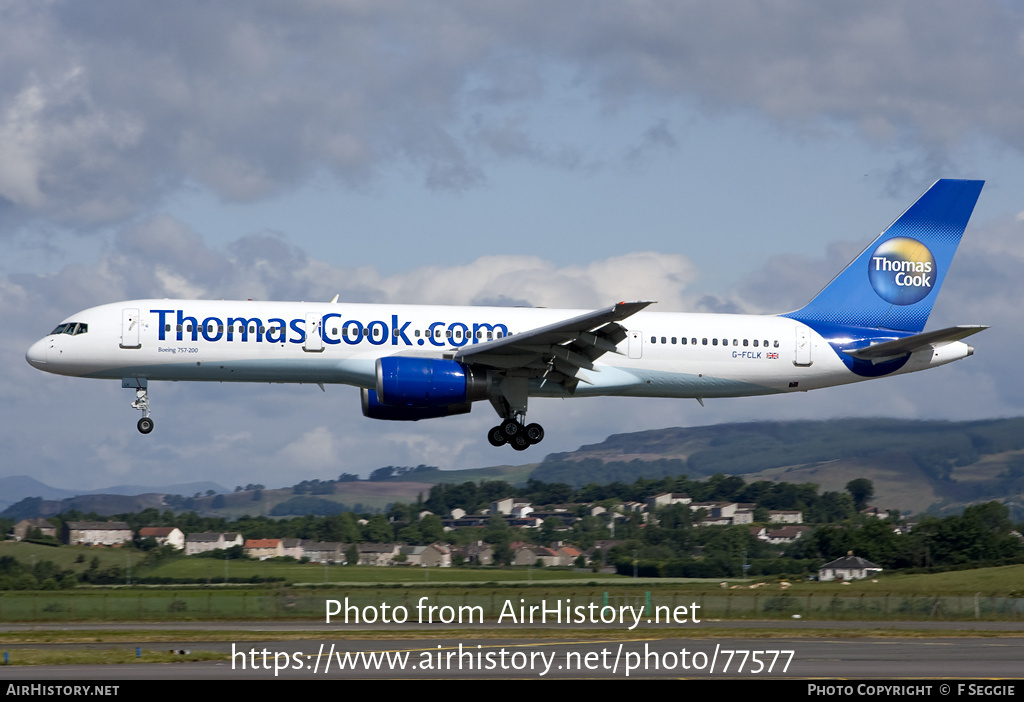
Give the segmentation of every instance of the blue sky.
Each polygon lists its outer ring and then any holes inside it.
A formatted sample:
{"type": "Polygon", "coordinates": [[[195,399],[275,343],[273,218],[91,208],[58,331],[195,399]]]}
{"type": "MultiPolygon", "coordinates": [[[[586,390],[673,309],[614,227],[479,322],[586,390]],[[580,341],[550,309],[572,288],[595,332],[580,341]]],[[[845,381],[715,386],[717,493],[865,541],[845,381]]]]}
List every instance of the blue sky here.
{"type": "Polygon", "coordinates": [[[311,2],[287,3],[12,3],[0,10],[0,309],[7,335],[0,381],[2,475],[29,474],[63,488],[195,480],[280,485],[394,464],[459,468],[539,458],[623,431],[728,421],[873,415],[962,419],[1021,414],[1024,397],[1016,366],[1024,260],[1024,13],[1011,3],[823,3],[589,2],[491,4],[474,2],[311,2]],[[485,404],[467,416],[409,425],[362,419],[354,388],[155,384],[151,392],[157,431],[139,437],[129,395],[115,383],[46,376],[24,363],[24,349],[65,317],[87,306],[136,297],[194,297],[455,303],[520,302],[551,307],[599,307],[624,298],[658,299],[660,310],[778,312],[797,308],[939,177],[986,179],[986,186],[928,327],[960,323],[990,324],[971,359],[925,374],[796,396],[709,401],[603,399],[533,402],[530,419],[544,423],[549,437],[528,455],[494,450],[481,438],[495,416],[485,404]]]}

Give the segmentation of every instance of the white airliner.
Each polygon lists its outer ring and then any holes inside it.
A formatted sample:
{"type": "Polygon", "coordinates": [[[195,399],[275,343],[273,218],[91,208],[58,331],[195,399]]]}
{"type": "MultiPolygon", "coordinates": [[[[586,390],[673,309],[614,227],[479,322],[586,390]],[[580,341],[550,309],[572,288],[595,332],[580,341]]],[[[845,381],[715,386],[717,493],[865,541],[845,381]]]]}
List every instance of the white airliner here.
{"type": "Polygon", "coordinates": [[[360,387],[364,415],[375,419],[420,420],[469,412],[473,402],[488,400],[502,420],[487,433],[490,443],[522,450],[544,438],[542,426],[525,422],[529,397],[581,397],[611,395],[705,399],[805,391],[927,369],[972,355],[974,349],[961,340],[987,327],[974,325],[922,331],[982,188],[983,181],[939,180],[802,309],[774,316],[647,312],[650,301],[623,302],[595,311],[524,308],[359,304],[158,299],[112,303],[73,314],[27,351],[27,362],[42,371],[78,377],[116,379],[137,392],[132,406],[143,413],[137,428],[145,435],[154,429],[148,402],[149,380],[342,384],[360,387]]]}

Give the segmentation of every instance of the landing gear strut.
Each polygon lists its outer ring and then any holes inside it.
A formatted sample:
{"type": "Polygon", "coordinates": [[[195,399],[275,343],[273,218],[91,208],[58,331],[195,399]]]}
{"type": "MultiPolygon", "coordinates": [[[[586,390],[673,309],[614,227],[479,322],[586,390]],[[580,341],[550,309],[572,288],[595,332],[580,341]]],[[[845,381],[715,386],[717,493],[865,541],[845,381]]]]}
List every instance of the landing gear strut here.
{"type": "Polygon", "coordinates": [[[143,413],[143,417],[138,421],[137,426],[139,432],[145,435],[151,433],[154,427],[154,422],[149,413],[147,379],[143,378],[122,378],[122,388],[132,388],[136,390],[136,399],[131,404],[132,408],[139,410],[143,413]]]}
{"type": "Polygon", "coordinates": [[[517,413],[516,417],[505,419],[499,424],[488,431],[488,441],[494,446],[501,446],[507,443],[519,452],[534,444],[540,443],[544,437],[544,430],[540,424],[534,423],[524,426],[525,413],[517,413]]]}
{"type": "Polygon", "coordinates": [[[498,391],[489,398],[495,410],[502,419],[500,423],[488,431],[488,441],[494,446],[511,445],[515,450],[522,451],[544,439],[544,431],[540,424],[532,423],[526,426],[525,421],[528,399],[528,378],[524,376],[510,376],[503,377],[498,387],[498,391]]]}

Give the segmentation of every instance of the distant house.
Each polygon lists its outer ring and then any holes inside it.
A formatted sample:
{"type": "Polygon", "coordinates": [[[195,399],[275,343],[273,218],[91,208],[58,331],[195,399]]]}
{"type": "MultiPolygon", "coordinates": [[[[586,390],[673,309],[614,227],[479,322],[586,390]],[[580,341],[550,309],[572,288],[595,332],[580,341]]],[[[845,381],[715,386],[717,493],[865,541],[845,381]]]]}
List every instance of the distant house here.
{"type": "Polygon", "coordinates": [[[143,539],[148,538],[154,538],[160,546],[169,545],[178,550],[184,549],[185,545],[185,537],[182,531],[176,527],[142,527],[139,532],[139,537],[143,539]]]}
{"type": "Polygon", "coordinates": [[[425,546],[404,545],[400,547],[400,551],[406,558],[405,564],[424,567],[450,567],[452,564],[450,547],[444,544],[435,543],[425,546]]]}
{"type": "Polygon", "coordinates": [[[395,557],[399,555],[399,545],[392,543],[363,543],[358,545],[359,557],[359,565],[382,566],[390,566],[395,564],[395,557]]]}
{"type": "Polygon", "coordinates": [[[862,579],[876,575],[882,572],[883,568],[863,558],[854,556],[850,553],[846,556],[825,564],[819,570],[819,579],[822,581],[862,579]]]}
{"type": "Polygon", "coordinates": [[[798,524],[802,523],[802,512],[798,510],[769,510],[769,520],[774,523],[791,524],[798,524]]]}
{"type": "Polygon", "coordinates": [[[512,565],[534,565],[538,563],[545,567],[556,566],[561,565],[561,558],[559,554],[552,549],[546,547],[534,545],[522,545],[514,550],[512,565]]]}
{"type": "Polygon", "coordinates": [[[121,522],[65,522],[66,542],[70,545],[87,545],[118,546],[133,539],[133,533],[128,524],[121,522]]]}
{"type": "Polygon", "coordinates": [[[422,562],[425,567],[452,567],[452,553],[450,545],[442,543],[436,542],[427,546],[425,551],[422,556],[422,562]]]}
{"type": "Polygon", "coordinates": [[[319,542],[307,541],[303,543],[303,555],[308,558],[310,562],[321,563],[345,563],[345,555],[346,545],[340,542],[319,542]]]}
{"type": "Polygon", "coordinates": [[[568,545],[561,545],[556,550],[560,558],[560,565],[567,566],[574,566],[576,561],[584,553],[574,546],[568,545]]]}
{"type": "Polygon", "coordinates": [[[518,517],[526,517],[533,509],[530,502],[521,498],[508,497],[491,502],[490,507],[490,513],[518,517]]]}
{"type": "Polygon", "coordinates": [[[763,540],[774,545],[791,543],[806,533],[810,531],[810,527],[804,526],[785,526],[779,528],[766,530],[763,540]]]}
{"type": "Polygon", "coordinates": [[[282,555],[292,557],[298,560],[302,558],[305,554],[303,540],[295,538],[286,538],[282,540],[282,555]]]}
{"type": "Polygon", "coordinates": [[[491,565],[494,561],[494,550],[491,545],[479,540],[472,542],[463,549],[463,554],[467,562],[479,565],[491,565]]]}
{"type": "Polygon", "coordinates": [[[692,498],[686,493],[662,493],[657,495],[652,496],[647,499],[647,507],[649,511],[675,504],[679,504],[688,505],[692,502],[692,498]]]}
{"type": "Polygon", "coordinates": [[[689,505],[692,511],[704,510],[704,518],[700,521],[700,526],[721,526],[747,524],[753,523],[753,511],[756,505],[749,503],[736,503],[720,501],[716,502],[693,503],[689,505]]]}
{"type": "Polygon", "coordinates": [[[23,519],[13,526],[12,533],[16,541],[20,541],[26,538],[30,538],[29,534],[35,529],[39,530],[41,536],[50,536],[56,538],[56,527],[47,520],[42,518],[36,519],[23,519]]]}
{"type": "Polygon", "coordinates": [[[226,549],[236,546],[241,546],[245,543],[241,534],[236,532],[218,533],[214,532],[188,533],[185,542],[185,549],[186,555],[193,555],[218,549],[226,549]]]}
{"type": "Polygon", "coordinates": [[[261,560],[265,560],[270,558],[284,556],[284,551],[281,539],[247,539],[244,544],[244,550],[247,556],[261,560]]]}

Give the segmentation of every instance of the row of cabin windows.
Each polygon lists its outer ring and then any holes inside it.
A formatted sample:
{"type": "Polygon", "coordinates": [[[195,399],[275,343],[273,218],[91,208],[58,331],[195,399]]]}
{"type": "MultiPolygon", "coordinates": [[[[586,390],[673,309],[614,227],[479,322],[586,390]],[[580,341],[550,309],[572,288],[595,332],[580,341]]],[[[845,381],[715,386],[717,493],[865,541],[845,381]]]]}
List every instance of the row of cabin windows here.
{"type": "MultiPolygon", "coordinates": [[[[768,348],[771,344],[775,348],[779,347],[779,341],[777,340],[770,344],[769,340],[761,340],[755,339],[751,340],[745,339],[740,340],[734,338],[731,342],[731,346],[740,346],[747,347],[752,346],[756,348],[761,347],[768,348]]],[[[689,338],[681,336],[678,340],[679,345],[698,345],[698,339],[694,337],[689,338]]],[[[730,346],[730,339],[725,338],[720,340],[717,338],[710,338],[710,345],[715,346],[730,346]]],[[[660,337],[660,344],[677,344],[677,339],[677,337],[667,337],[664,336],[660,337]]],[[[655,344],[659,343],[659,339],[655,336],[650,336],[650,343],[655,344]]],[[[709,345],[709,338],[702,338],[700,343],[705,346],[709,345]]]]}
{"type": "MultiPolygon", "coordinates": [[[[370,336],[370,330],[366,328],[360,330],[350,326],[340,329],[345,334],[352,337],[361,336],[370,336]]],[[[86,325],[78,325],[82,329],[76,332],[65,331],[64,327],[74,328],[74,324],[60,326],[53,333],[84,333],[86,325]]],[[[460,329],[454,332],[450,329],[445,331],[445,338],[463,339],[463,333],[460,329]]],[[[193,325],[176,325],[176,332],[180,333],[184,331],[189,333],[193,332],[193,325]]],[[[244,326],[228,326],[228,333],[245,333],[244,326]]],[[[373,330],[373,338],[380,338],[380,328],[376,326],[373,330]]],[[[206,333],[215,333],[215,325],[207,325],[206,333]]],[[[487,331],[485,337],[489,340],[495,338],[495,332],[487,331]]],[[[216,333],[220,334],[224,332],[224,325],[216,325],[216,333]]],[[[441,329],[434,329],[434,338],[441,338],[441,329]]],[[[250,326],[248,330],[249,334],[257,334],[256,326],[250,326]]],[[[484,339],[484,332],[476,331],[476,339],[484,339]]],[[[261,325],[258,330],[258,334],[264,334],[268,331],[261,325]]],[[[284,329],[274,327],[270,331],[274,333],[280,333],[284,329]]],[[[422,331],[422,336],[427,337],[431,336],[429,330],[422,331]]],[[[165,324],[165,332],[171,332],[171,324],[165,324]]],[[[473,333],[468,331],[464,334],[467,339],[472,338],[473,333]]],[[[336,337],[339,333],[339,328],[332,328],[332,332],[336,337]]],[[[399,329],[394,329],[392,333],[396,338],[399,334],[399,329]]],[[[503,338],[503,332],[497,331],[496,338],[503,338]]],[[[415,329],[415,337],[421,337],[421,331],[415,329]]],[[[203,326],[199,325],[196,330],[201,331],[203,326]]]]}
{"type": "MultiPolygon", "coordinates": [[[[222,334],[224,331],[224,325],[206,325],[206,333],[215,333],[222,334]]],[[[174,330],[179,333],[183,331],[188,332],[193,332],[193,324],[184,325],[178,324],[174,330]]],[[[245,333],[245,328],[240,325],[238,327],[230,326],[227,328],[228,333],[245,333]]],[[[258,332],[255,326],[250,326],[247,332],[254,334],[258,332]]],[[[259,330],[260,335],[267,332],[266,328],[260,325],[259,330]]],[[[165,332],[171,332],[171,324],[165,324],[165,332]]],[[[203,331],[202,325],[196,325],[196,331],[203,331]]],[[[276,333],[282,330],[276,327],[269,330],[276,333]]]]}

